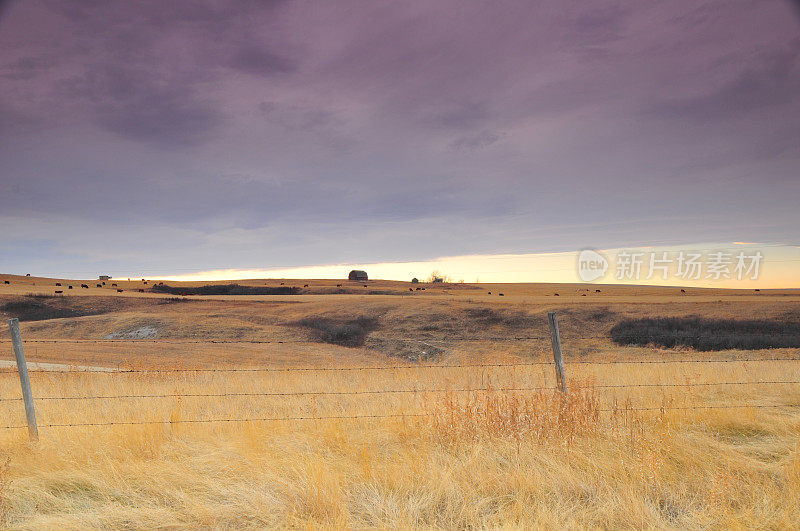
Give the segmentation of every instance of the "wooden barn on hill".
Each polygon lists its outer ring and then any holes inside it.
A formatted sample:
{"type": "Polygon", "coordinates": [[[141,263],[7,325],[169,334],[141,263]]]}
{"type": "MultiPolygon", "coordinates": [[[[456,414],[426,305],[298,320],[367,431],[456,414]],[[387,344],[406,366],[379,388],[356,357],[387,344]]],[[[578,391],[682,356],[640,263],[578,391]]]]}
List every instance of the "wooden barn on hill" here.
{"type": "Polygon", "coordinates": [[[368,276],[366,272],[362,270],[351,270],[348,276],[348,280],[363,281],[368,281],[368,276]]]}

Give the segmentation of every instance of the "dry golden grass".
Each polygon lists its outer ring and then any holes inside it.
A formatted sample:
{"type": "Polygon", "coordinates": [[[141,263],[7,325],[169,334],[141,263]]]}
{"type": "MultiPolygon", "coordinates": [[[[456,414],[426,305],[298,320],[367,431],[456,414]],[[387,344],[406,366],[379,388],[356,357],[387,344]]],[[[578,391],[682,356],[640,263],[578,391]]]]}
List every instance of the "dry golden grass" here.
{"type": "MultiPolygon", "coordinates": [[[[110,373],[32,373],[40,432],[39,443],[29,443],[25,429],[0,430],[0,508],[3,525],[15,528],[196,528],[200,527],[417,528],[501,527],[514,528],[799,528],[800,517],[800,384],[700,385],[720,382],[800,381],[800,361],[771,361],[712,363],[592,364],[578,362],[628,360],[684,360],[710,356],[693,352],[617,346],[602,338],[616,319],[627,316],[700,314],[715,317],[758,316],[792,319],[799,307],[793,296],[764,297],[756,302],[739,294],[719,294],[723,302],[637,296],[623,291],[602,301],[558,301],[567,362],[571,392],[565,400],[551,389],[512,391],[508,388],[555,386],[551,365],[283,372],[206,371],[110,373]],[[190,420],[303,417],[370,417],[205,423],[190,420]],[[56,427],[47,424],[132,422],[151,420],[152,424],[56,427]],[[47,397],[107,396],[167,395],[163,397],[51,400],[47,397]],[[767,405],[771,408],[679,409],[735,405],[767,405]],[[410,393],[340,394],[374,390],[416,390],[410,393]],[[641,383],[679,385],[675,387],[604,387],[641,383]],[[289,396],[240,396],[246,393],[311,393],[289,396]]],[[[99,315],[22,324],[24,338],[57,342],[25,344],[29,360],[122,367],[337,367],[415,365],[369,344],[357,350],[311,342],[308,332],[289,324],[305,316],[379,315],[383,326],[373,334],[389,338],[438,337],[447,347],[441,358],[425,364],[525,363],[550,360],[548,341],[492,341],[496,335],[546,335],[544,311],[556,303],[486,301],[467,291],[417,297],[312,295],[299,303],[214,301],[126,307],[99,315]],[[156,322],[160,331],[156,341],[103,342],[103,335],[156,322]],[[487,307],[507,312],[487,315],[466,310],[487,307]],[[461,334],[484,341],[443,341],[461,334]]],[[[795,349],[750,352],[714,352],[714,359],[799,357],[795,349]]],[[[0,425],[24,425],[22,402],[0,401],[0,425]]],[[[19,382],[15,373],[0,373],[0,397],[19,398],[19,382]]],[[[10,360],[10,344],[0,343],[10,360]]]]}

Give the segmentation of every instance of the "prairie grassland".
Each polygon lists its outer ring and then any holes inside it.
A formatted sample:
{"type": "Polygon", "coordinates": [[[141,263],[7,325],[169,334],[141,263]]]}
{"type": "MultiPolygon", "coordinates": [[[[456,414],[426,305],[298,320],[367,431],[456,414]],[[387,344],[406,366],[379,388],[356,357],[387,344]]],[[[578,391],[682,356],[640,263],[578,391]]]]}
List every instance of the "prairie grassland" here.
{"type": "MultiPolygon", "coordinates": [[[[0,498],[5,526],[24,528],[141,527],[476,527],[798,527],[800,518],[800,388],[799,384],[605,389],[597,384],[654,383],[686,384],[770,380],[800,380],[799,362],[735,362],[686,364],[568,366],[572,388],[566,401],[550,390],[513,392],[504,387],[553,386],[551,367],[477,368],[435,368],[271,373],[213,372],[106,374],[32,374],[42,436],[38,443],[29,443],[24,429],[0,432],[0,457],[3,463],[0,498]],[[363,391],[417,389],[416,393],[338,395],[182,397],[171,395],[202,394],[363,391]],[[181,420],[386,415],[405,413],[405,417],[186,424],[181,420]],[[776,408],[636,411],[635,407],[684,407],[768,403],[776,408]],[[48,424],[128,422],[134,420],[164,421],[152,424],[85,427],[44,427],[48,424]],[[113,395],[169,395],[163,398],[50,400],[46,397],[103,396],[113,395]],[[478,387],[492,391],[462,392],[457,390],[478,387]],[[434,393],[424,389],[451,389],[434,393]]],[[[24,424],[21,402],[2,402],[2,423],[24,424]]],[[[5,373],[0,380],[3,396],[17,396],[17,375],[5,373]]]]}
{"type": "MultiPolygon", "coordinates": [[[[369,283],[395,295],[312,294],[227,300],[204,298],[181,303],[149,293],[110,300],[106,289],[92,288],[55,302],[83,315],[22,323],[28,361],[140,369],[142,373],[31,373],[41,440],[29,443],[25,429],[0,429],[0,519],[11,528],[385,527],[432,528],[497,527],[800,528],[800,384],[775,382],[800,381],[800,361],[740,361],[744,358],[799,358],[799,349],[713,352],[614,345],[607,333],[624,318],[696,315],[724,319],[761,318],[794,323],[800,318],[800,297],[796,292],[759,295],[713,290],[681,294],[673,288],[606,287],[585,297],[573,286],[527,285],[447,287],[400,297],[401,283],[369,283]],[[377,320],[378,326],[357,349],[320,342],[303,322],[350,320],[364,315],[377,320]],[[564,399],[556,391],[545,311],[558,308],[571,393],[564,399]],[[154,340],[105,340],[144,327],[158,330],[154,340]],[[414,358],[429,344],[442,346],[431,360],[414,358]],[[268,367],[348,370],[241,371],[268,367]],[[510,367],[444,367],[444,365],[514,364],[510,367]],[[708,358],[729,360],[725,363],[685,363],[708,358]],[[502,340],[532,336],[544,339],[502,340]]],[[[5,368],[0,377],[0,426],[25,425],[17,375],[5,368]]],[[[34,290],[51,291],[52,279],[15,279],[1,299],[18,301],[34,290]]],[[[0,325],[0,347],[6,363],[13,358],[4,321],[0,325]]],[[[335,284],[310,281],[311,288],[330,290],[335,284]]]]}

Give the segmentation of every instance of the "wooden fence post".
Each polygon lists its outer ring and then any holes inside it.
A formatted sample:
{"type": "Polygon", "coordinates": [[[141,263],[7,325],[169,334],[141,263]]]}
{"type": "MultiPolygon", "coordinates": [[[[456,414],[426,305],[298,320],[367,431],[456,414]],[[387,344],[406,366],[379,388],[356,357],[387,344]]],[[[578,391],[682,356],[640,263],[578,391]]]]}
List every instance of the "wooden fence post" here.
{"type": "Polygon", "coordinates": [[[29,434],[31,440],[38,440],[38,430],[32,392],[20,332],[19,321],[16,317],[8,321],[14,351],[22,390],[29,434]]]}
{"type": "Polygon", "coordinates": [[[564,367],[560,337],[557,319],[557,315],[555,311],[550,311],[548,314],[548,321],[550,329],[554,361],[555,363],[556,377],[559,389],[563,393],[567,393],[567,386],[564,367]]]}

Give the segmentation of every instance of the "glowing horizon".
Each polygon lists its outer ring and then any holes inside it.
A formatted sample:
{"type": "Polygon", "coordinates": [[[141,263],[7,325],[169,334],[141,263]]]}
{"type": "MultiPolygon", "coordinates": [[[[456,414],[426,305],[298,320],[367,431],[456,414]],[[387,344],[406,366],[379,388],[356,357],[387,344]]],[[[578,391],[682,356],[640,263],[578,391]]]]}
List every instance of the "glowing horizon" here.
{"type": "MultiPolygon", "coordinates": [[[[715,243],[680,246],[645,246],[632,248],[599,250],[612,262],[609,271],[593,283],[730,288],[789,289],[800,288],[800,275],[797,267],[800,263],[800,250],[796,246],[761,244],[746,242],[715,243]],[[665,281],[660,275],[651,278],[623,279],[616,278],[614,257],[621,252],[645,253],[645,259],[652,252],[660,254],[666,251],[670,257],[680,252],[725,252],[735,256],[741,246],[747,246],[749,253],[760,252],[763,257],[758,277],[753,280],[745,276],[739,281],[732,273],[732,278],[715,278],[685,279],[669,275],[665,281]]],[[[162,280],[185,281],[238,280],[271,278],[292,279],[344,279],[352,268],[368,271],[370,279],[406,281],[415,277],[425,281],[435,270],[453,281],[492,283],[583,283],[577,272],[578,251],[555,253],[485,254],[450,256],[428,260],[400,262],[344,263],[277,268],[219,269],[175,275],[159,276],[162,280]]]]}

